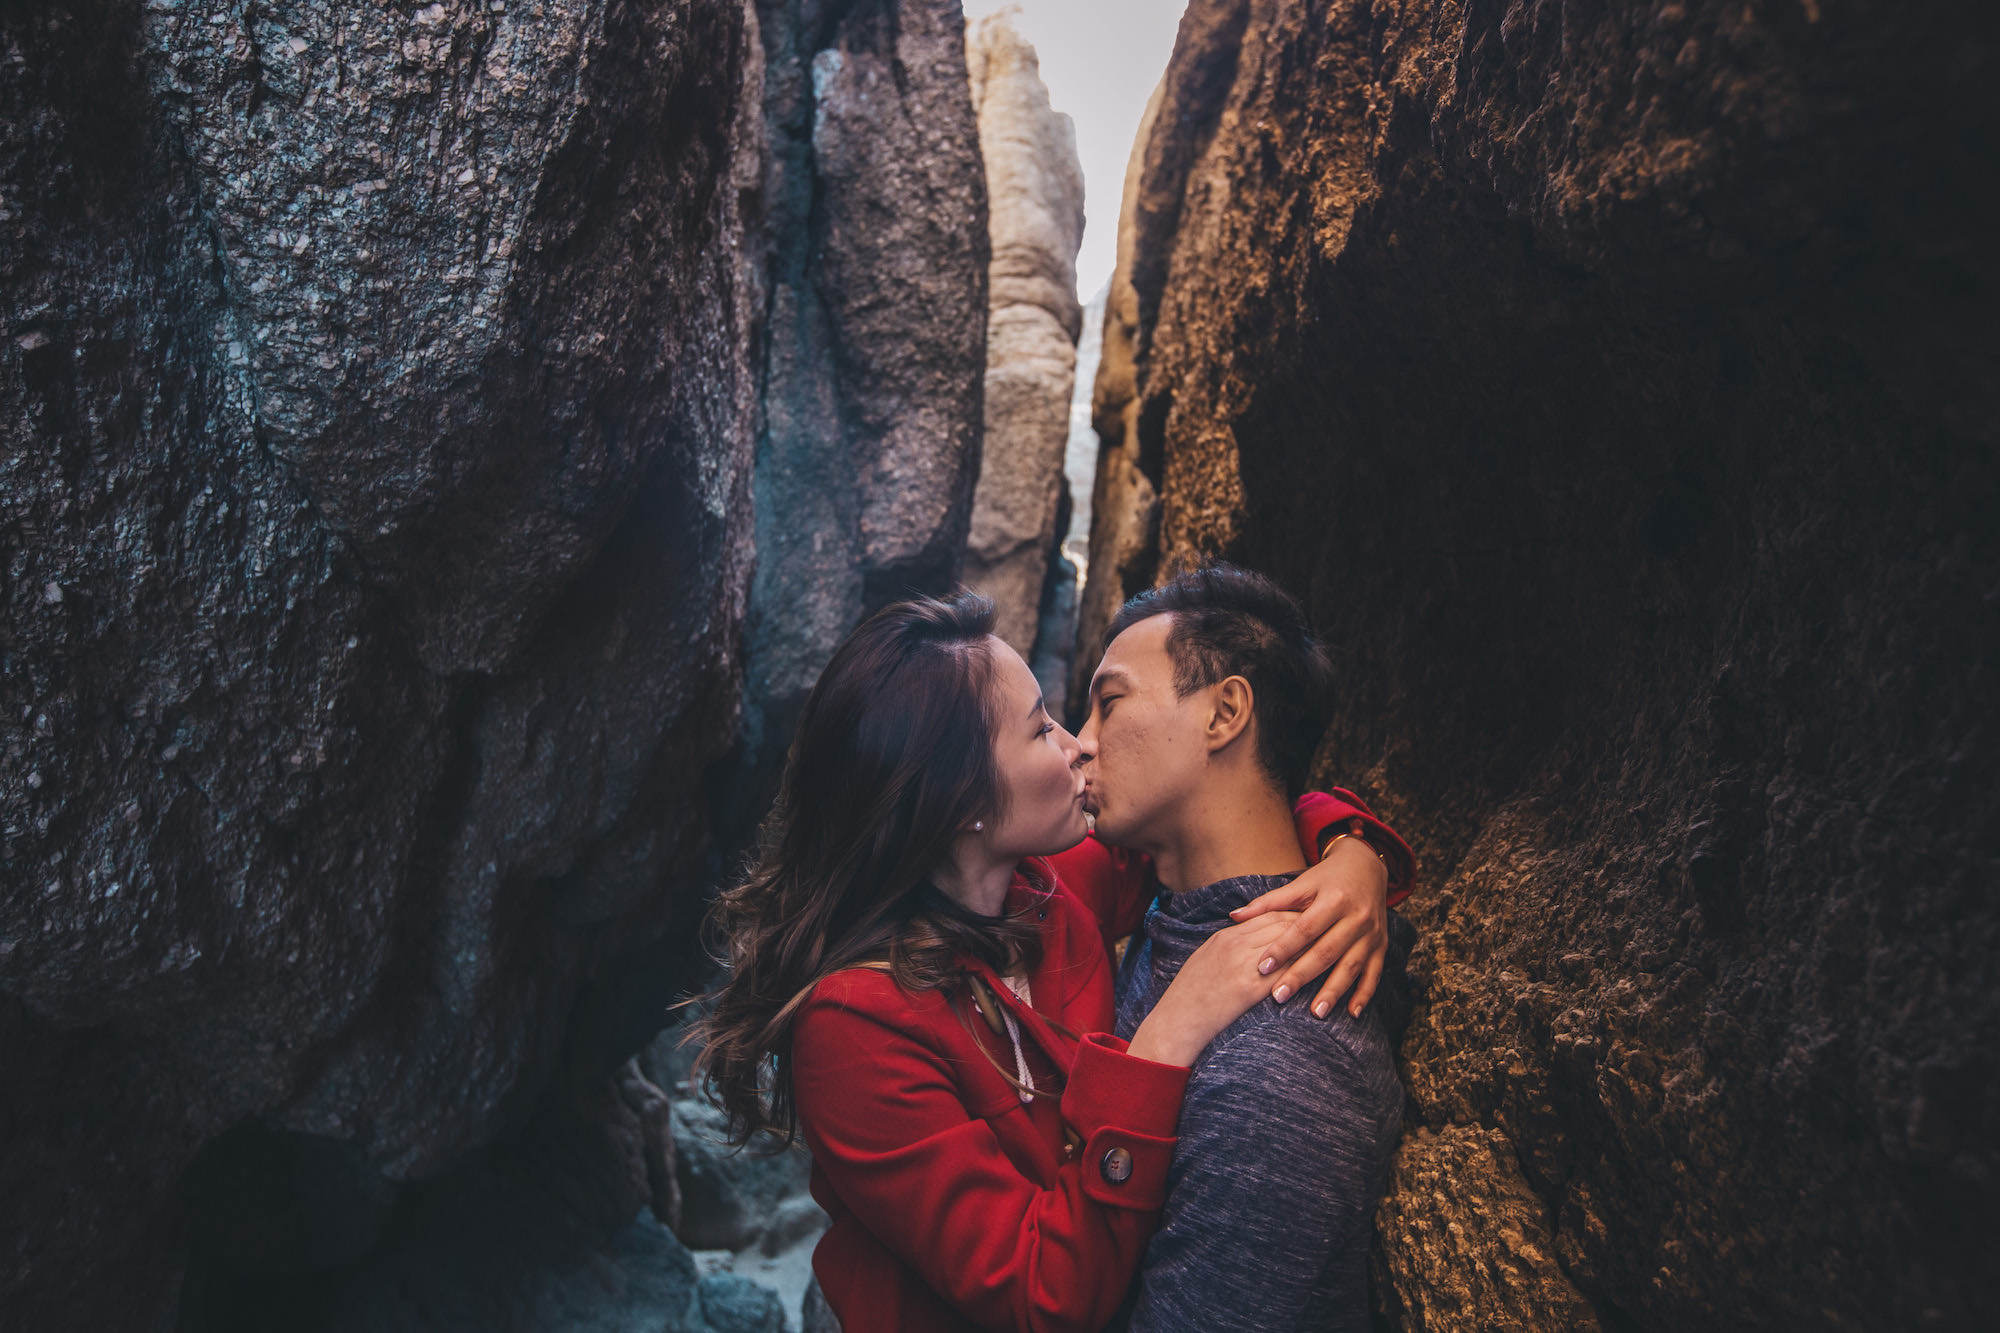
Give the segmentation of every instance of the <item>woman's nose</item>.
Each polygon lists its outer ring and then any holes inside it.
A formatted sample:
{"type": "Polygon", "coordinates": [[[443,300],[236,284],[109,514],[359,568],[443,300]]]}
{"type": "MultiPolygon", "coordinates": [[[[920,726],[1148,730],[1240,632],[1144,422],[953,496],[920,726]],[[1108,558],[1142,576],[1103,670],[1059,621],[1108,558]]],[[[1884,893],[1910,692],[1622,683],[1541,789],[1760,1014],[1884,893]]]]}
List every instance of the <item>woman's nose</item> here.
{"type": "Polygon", "coordinates": [[[1093,720],[1087,720],[1082,731],[1074,735],[1065,734],[1075,751],[1071,761],[1073,765],[1082,763],[1094,758],[1095,752],[1094,740],[1085,739],[1092,736],[1094,724],[1093,720]]]}
{"type": "Polygon", "coordinates": [[[1071,733],[1059,723],[1055,724],[1059,740],[1059,745],[1072,767],[1081,762],[1083,755],[1082,747],[1078,737],[1071,733]]]}

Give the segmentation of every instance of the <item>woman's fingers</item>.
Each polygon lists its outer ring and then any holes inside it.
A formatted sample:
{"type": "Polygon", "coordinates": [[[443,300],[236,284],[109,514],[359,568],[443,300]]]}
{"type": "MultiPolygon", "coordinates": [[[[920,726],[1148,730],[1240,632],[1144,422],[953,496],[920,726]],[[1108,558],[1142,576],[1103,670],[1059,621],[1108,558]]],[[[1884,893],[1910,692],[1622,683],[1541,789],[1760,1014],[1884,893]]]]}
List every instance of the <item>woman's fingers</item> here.
{"type": "MultiPolygon", "coordinates": [[[[1336,967],[1352,953],[1367,931],[1369,923],[1364,916],[1345,917],[1311,942],[1310,946],[1285,969],[1273,991],[1273,998],[1283,1003],[1331,967],[1336,967]]],[[[1348,980],[1358,973],[1361,964],[1358,960],[1351,970],[1348,980]]]]}
{"type": "Polygon", "coordinates": [[[1290,884],[1269,891],[1230,913],[1232,919],[1240,924],[1261,915],[1274,911],[1295,911],[1303,909],[1312,901],[1312,892],[1298,889],[1294,885],[1290,884]]]}
{"type": "Polygon", "coordinates": [[[1228,928],[1243,948],[1254,951],[1261,948],[1267,955],[1275,944],[1298,929],[1305,917],[1288,909],[1278,907],[1269,909],[1262,915],[1228,928]]]}
{"type": "MultiPolygon", "coordinates": [[[[1386,963],[1386,932],[1384,932],[1382,947],[1373,954],[1349,1004],[1349,1011],[1354,1017],[1359,1017],[1377,990],[1386,963]]],[[[1323,994],[1323,999],[1338,999],[1338,994],[1329,996],[1323,994]]]]}
{"type": "Polygon", "coordinates": [[[1365,964],[1365,960],[1359,957],[1359,949],[1349,951],[1328,975],[1313,1003],[1313,1016],[1323,1019],[1330,1015],[1335,1004],[1352,986],[1357,976],[1365,964]]]}
{"type": "MultiPolygon", "coordinates": [[[[1344,914],[1346,906],[1335,894],[1320,894],[1299,906],[1303,909],[1293,925],[1267,952],[1259,967],[1260,973],[1268,975],[1279,966],[1297,957],[1338,922],[1344,914]]],[[[1288,979],[1291,989],[1296,990],[1303,980],[1317,974],[1310,971],[1303,976],[1288,979]]]]}
{"type": "Polygon", "coordinates": [[[1377,928],[1370,922],[1370,929],[1354,941],[1321,988],[1313,1007],[1316,1016],[1322,1018],[1329,1016],[1335,1004],[1352,986],[1355,990],[1357,1003],[1351,1004],[1351,1011],[1357,1015],[1373,992],[1386,952],[1386,930],[1377,928]],[[1366,996],[1357,984],[1357,978],[1366,982],[1366,996]]]}

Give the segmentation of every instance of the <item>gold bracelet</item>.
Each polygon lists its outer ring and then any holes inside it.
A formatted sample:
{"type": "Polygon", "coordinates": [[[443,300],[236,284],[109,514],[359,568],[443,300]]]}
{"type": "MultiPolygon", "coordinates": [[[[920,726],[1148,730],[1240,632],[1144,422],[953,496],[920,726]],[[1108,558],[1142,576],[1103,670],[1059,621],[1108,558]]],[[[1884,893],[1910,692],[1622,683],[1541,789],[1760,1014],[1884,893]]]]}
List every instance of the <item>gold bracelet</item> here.
{"type": "Polygon", "coordinates": [[[1352,838],[1360,841],[1386,865],[1386,857],[1367,840],[1357,827],[1361,822],[1358,818],[1351,821],[1350,830],[1336,835],[1327,841],[1321,852],[1322,862],[1330,852],[1333,845],[1343,839],[1352,838]]]}

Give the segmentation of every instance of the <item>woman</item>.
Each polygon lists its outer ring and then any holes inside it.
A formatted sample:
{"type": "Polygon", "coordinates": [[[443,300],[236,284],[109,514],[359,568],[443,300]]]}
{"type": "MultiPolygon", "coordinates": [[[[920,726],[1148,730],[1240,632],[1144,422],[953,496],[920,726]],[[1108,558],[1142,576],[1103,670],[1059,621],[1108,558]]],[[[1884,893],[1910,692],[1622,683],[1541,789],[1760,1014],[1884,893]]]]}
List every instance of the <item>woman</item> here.
{"type": "MultiPolygon", "coordinates": [[[[802,1131],[814,1156],[813,1193],[834,1220],[813,1259],[823,1290],[846,1330],[1099,1329],[1115,1315],[1158,1218],[1187,1069],[1214,1036],[1271,992],[1256,963],[1295,915],[1272,911],[1216,935],[1193,955],[1127,1045],[1111,1036],[1113,987],[1104,929],[1130,929],[1144,898],[1146,868],[1091,844],[1055,865],[1044,857],[1078,847],[1087,831],[1076,740],[1048,717],[1031,672],[991,631],[991,603],[966,595],[896,604],[861,626],[836,653],[807,701],[759,863],[716,907],[731,969],[701,1030],[701,1067],[741,1136],[802,1131]]],[[[1323,796],[1324,824],[1352,810],[1323,796]]],[[[1301,829],[1317,851],[1317,826],[1301,829]]]]}

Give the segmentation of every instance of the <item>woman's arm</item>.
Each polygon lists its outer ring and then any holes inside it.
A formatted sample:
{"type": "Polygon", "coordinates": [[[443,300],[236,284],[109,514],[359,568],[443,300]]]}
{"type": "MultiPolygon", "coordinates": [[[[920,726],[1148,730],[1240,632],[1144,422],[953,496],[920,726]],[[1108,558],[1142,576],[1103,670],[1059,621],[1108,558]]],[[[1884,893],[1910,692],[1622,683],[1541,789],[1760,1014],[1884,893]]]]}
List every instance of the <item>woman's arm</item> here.
{"type": "MultiPolygon", "coordinates": [[[[1064,1159],[1051,1186],[1029,1181],[1006,1154],[989,1120],[971,1113],[938,1032],[979,1037],[944,1014],[941,997],[906,997],[883,972],[841,973],[824,984],[796,1021],[792,1074],[802,1127],[816,1164],[855,1217],[953,1307],[982,1327],[1024,1330],[1097,1330],[1111,1318],[1132,1280],[1164,1199],[1187,1068],[1217,1034],[1265,997],[1253,960],[1289,919],[1277,914],[1215,933],[1188,960],[1127,1047],[1115,1037],[1093,1033],[1082,1039],[1065,1082],[1059,1111],[1081,1150],[1064,1159]]],[[[1004,1115],[1027,1114],[1011,1104],[1004,1115]]]]}
{"type": "Polygon", "coordinates": [[[1267,974],[1290,962],[1274,982],[1272,997],[1282,1003],[1322,973],[1328,974],[1313,1003],[1313,1012],[1323,1019],[1352,987],[1348,1008],[1357,1017],[1373,997],[1387,957],[1387,907],[1407,896],[1416,885],[1416,864],[1407,844],[1352,793],[1336,787],[1332,793],[1307,793],[1294,805],[1295,825],[1310,867],[1290,884],[1263,896],[1231,915],[1241,923],[1273,910],[1300,911],[1299,921],[1276,942],[1260,965],[1267,974]]]}
{"type": "Polygon", "coordinates": [[[1063,1163],[1047,1188],[1024,1177],[1003,1149],[991,1125],[964,1106],[950,1060],[893,1020],[894,998],[876,993],[816,1001],[801,1014],[794,1039],[793,1077],[804,1133],[817,1166],[854,1217],[957,1310],[983,1328],[1096,1331],[1114,1315],[1157,1223],[1187,1069],[1130,1057],[1115,1038],[1089,1036],[1073,1060],[1060,1111],[1083,1149],[1063,1163]],[[1109,1174],[1100,1167],[1115,1149],[1123,1153],[1109,1174]]]}
{"type": "MultiPolygon", "coordinates": [[[[1375,993],[1387,954],[1387,909],[1416,888],[1416,862],[1406,843],[1351,792],[1337,787],[1330,792],[1308,792],[1294,804],[1295,828],[1310,867],[1287,887],[1261,897],[1233,915],[1241,923],[1273,910],[1298,911],[1302,916],[1272,946],[1261,966],[1266,975],[1289,963],[1272,983],[1272,995],[1282,1003],[1314,978],[1332,969],[1314,1002],[1314,1012],[1323,1018],[1351,987],[1350,1011],[1358,1016],[1375,993]],[[1367,854],[1352,837],[1328,842],[1355,820],[1361,820],[1367,854]]],[[[1074,848],[1049,858],[1065,885],[1097,916],[1106,946],[1137,929],[1158,887],[1150,856],[1106,845],[1092,833],[1074,848]]]]}

